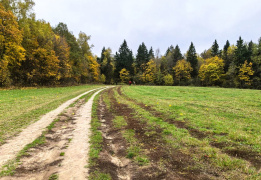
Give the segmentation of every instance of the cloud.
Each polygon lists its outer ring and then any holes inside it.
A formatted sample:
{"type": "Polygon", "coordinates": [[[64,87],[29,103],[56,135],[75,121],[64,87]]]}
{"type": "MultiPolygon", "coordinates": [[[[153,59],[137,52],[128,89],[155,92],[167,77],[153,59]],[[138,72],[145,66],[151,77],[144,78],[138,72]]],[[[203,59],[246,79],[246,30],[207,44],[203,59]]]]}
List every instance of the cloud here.
{"type": "Polygon", "coordinates": [[[91,43],[94,44],[93,52],[99,56],[103,46],[110,47],[115,53],[125,38],[135,54],[140,43],[144,41],[148,48],[152,45],[154,49],[160,48],[163,55],[168,46],[179,44],[183,53],[187,50],[192,40],[193,41],[199,53],[211,46],[216,38],[221,49],[227,39],[232,43],[236,43],[237,38],[241,35],[244,40],[248,41],[252,40],[256,41],[260,37],[261,27],[259,18],[261,14],[261,3],[257,0],[232,0],[228,1],[224,0],[161,0],[113,0],[109,1],[105,0],[54,0],[35,0],[36,5],[35,10],[37,18],[44,19],[49,22],[54,26],[61,22],[65,22],[76,37],[80,30],[91,36],[91,43]]]}

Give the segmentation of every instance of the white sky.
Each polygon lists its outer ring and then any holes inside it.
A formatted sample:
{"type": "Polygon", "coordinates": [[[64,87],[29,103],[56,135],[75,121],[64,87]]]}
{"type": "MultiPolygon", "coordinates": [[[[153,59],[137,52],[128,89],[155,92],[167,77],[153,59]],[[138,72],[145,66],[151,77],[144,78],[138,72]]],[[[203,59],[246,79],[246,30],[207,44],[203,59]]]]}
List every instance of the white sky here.
{"type": "Polygon", "coordinates": [[[261,36],[261,0],[34,0],[35,4],[34,10],[37,19],[43,19],[48,22],[54,27],[60,22],[67,24],[69,29],[77,38],[80,31],[84,32],[88,35],[92,35],[90,43],[96,46],[91,50],[99,57],[103,46],[111,48],[113,53],[116,53],[125,38],[130,48],[135,55],[139,46],[143,41],[149,50],[151,45],[155,51],[158,47],[163,55],[170,45],[174,46],[179,45],[183,54],[187,51],[192,40],[196,48],[198,54],[212,46],[215,39],[217,39],[220,48],[222,49],[227,39],[231,44],[235,44],[239,37],[242,36],[243,40],[248,42],[252,39],[255,43],[261,36]]]}

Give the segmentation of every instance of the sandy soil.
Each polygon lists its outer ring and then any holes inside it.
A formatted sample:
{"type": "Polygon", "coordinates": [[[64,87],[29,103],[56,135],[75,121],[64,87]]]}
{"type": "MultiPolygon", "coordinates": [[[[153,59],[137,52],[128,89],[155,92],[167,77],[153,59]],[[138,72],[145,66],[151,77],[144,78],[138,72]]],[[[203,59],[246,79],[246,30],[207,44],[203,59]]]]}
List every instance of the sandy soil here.
{"type": "Polygon", "coordinates": [[[88,175],[88,169],[84,167],[88,164],[89,141],[90,131],[89,132],[90,127],[91,119],[92,106],[94,97],[100,92],[103,90],[98,90],[89,100],[89,101],[78,110],[76,120],[76,129],[74,130],[72,142],[66,152],[65,159],[62,163],[61,169],[59,171],[59,179],[67,180],[79,180],[86,179],[88,175]]]}
{"type": "Polygon", "coordinates": [[[15,158],[16,154],[23,149],[24,146],[30,143],[42,134],[42,132],[53,120],[57,118],[58,115],[64,111],[64,109],[74,102],[82,96],[87,94],[93,91],[100,89],[99,87],[98,89],[94,89],[84,93],[66,102],[61,105],[56,109],[50,112],[45,115],[38,121],[32,124],[25,129],[17,136],[12,139],[8,140],[6,144],[5,144],[0,147],[0,166],[4,165],[8,160],[15,158]]]}

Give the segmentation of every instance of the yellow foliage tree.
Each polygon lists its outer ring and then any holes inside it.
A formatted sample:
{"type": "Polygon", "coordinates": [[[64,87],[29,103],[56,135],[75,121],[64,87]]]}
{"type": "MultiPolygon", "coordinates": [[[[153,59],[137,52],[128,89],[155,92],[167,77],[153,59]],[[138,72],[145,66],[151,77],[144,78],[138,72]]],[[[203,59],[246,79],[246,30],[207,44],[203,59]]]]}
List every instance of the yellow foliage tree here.
{"type": "Polygon", "coordinates": [[[54,49],[55,53],[58,58],[60,62],[59,63],[59,74],[61,77],[61,79],[65,79],[71,77],[72,67],[72,63],[71,65],[69,59],[70,53],[70,49],[67,43],[65,38],[63,37],[57,36],[59,35],[54,35],[54,49]]]}
{"type": "Polygon", "coordinates": [[[171,74],[168,74],[163,77],[164,83],[164,85],[169,86],[173,85],[174,82],[173,77],[171,74]]]}
{"type": "Polygon", "coordinates": [[[11,79],[15,79],[20,76],[19,75],[19,67],[21,66],[21,62],[25,59],[25,50],[21,45],[23,36],[21,31],[19,29],[18,22],[17,24],[16,18],[12,12],[10,11],[6,11],[0,2],[0,57],[0,86],[7,86],[11,84],[11,79]]]}
{"type": "Polygon", "coordinates": [[[184,60],[179,60],[176,65],[173,69],[175,73],[175,77],[179,82],[183,81],[187,81],[187,80],[191,79],[191,73],[193,70],[190,63],[183,59],[184,60]]]}
{"type": "Polygon", "coordinates": [[[120,78],[122,83],[127,83],[129,80],[130,79],[129,75],[129,71],[127,71],[124,67],[120,72],[120,78]]]}
{"type": "Polygon", "coordinates": [[[88,67],[89,71],[90,81],[93,82],[99,82],[100,74],[99,68],[100,66],[99,64],[93,56],[90,56],[84,55],[87,56],[88,67]]]}
{"type": "Polygon", "coordinates": [[[31,64],[34,68],[31,72],[27,74],[27,75],[29,79],[32,83],[34,85],[41,85],[51,84],[55,84],[59,83],[57,82],[60,78],[61,77],[58,72],[59,72],[59,60],[55,54],[55,51],[51,50],[49,51],[43,48],[39,48],[33,52],[33,57],[34,57],[31,62],[33,64],[31,64]]]}
{"type": "Polygon", "coordinates": [[[156,78],[157,67],[155,61],[151,60],[148,62],[147,62],[145,67],[144,72],[141,77],[141,80],[145,83],[154,83],[154,82],[156,78]]]}
{"type": "Polygon", "coordinates": [[[239,75],[238,75],[240,79],[243,84],[248,85],[250,86],[252,82],[250,79],[250,75],[251,77],[254,73],[253,68],[252,70],[252,65],[251,61],[249,64],[246,60],[244,63],[245,64],[242,64],[239,70],[239,75]]]}
{"type": "Polygon", "coordinates": [[[224,60],[216,56],[205,60],[204,64],[202,65],[201,66],[199,70],[199,76],[202,82],[203,82],[207,85],[215,85],[220,82],[221,82],[221,79],[224,75],[224,60]]]}

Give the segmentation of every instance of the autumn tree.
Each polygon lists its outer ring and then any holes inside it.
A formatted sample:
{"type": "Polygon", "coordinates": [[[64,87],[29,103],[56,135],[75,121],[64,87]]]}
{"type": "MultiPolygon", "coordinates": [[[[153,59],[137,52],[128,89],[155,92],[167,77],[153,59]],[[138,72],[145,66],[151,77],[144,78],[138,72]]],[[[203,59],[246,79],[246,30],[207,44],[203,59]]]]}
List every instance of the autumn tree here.
{"type": "Polygon", "coordinates": [[[207,59],[212,57],[211,53],[212,55],[211,50],[211,48],[208,49],[203,51],[200,55],[203,59],[207,59]]]}
{"type": "Polygon", "coordinates": [[[70,59],[69,58],[70,54],[69,47],[67,43],[65,38],[57,35],[55,35],[54,38],[54,50],[57,57],[59,61],[59,69],[58,73],[60,77],[57,79],[60,79],[61,83],[63,84],[69,81],[70,76],[71,78],[71,73],[72,67],[70,63],[70,59]]]}
{"type": "Polygon", "coordinates": [[[128,70],[124,68],[119,72],[121,82],[123,83],[127,83],[130,79],[130,75],[128,70]]]}
{"type": "Polygon", "coordinates": [[[108,49],[102,50],[103,54],[102,58],[101,69],[102,74],[106,75],[105,76],[105,83],[108,84],[112,84],[113,82],[113,76],[115,67],[113,63],[113,58],[111,53],[111,49],[109,47],[108,49]]]}
{"type": "Polygon", "coordinates": [[[239,76],[238,74],[240,81],[241,79],[241,86],[243,87],[247,85],[248,86],[250,86],[252,82],[252,80],[250,80],[250,77],[253,76],[254,72],[252,68],[252,64],[251,62],[249,63],[246,61],[245,60],[244,64],[242,64],[239,70],[239,76]]]}
{"type": "Polygon", "coordinates": [[[222,78],[224,75],[224,63],[223,59],[219,58],[216,56],[205,60],[205,63],[200,67],[199,72],[199,76],[201,80],[204,84],[209,86],[210,85],[217,85],[221,82],[222,78]]]}
{"type": "Polygon", "coordinates": [[[53,30],[55,33],[63,38],[65,38],[67,43],[69,47],[69,59],[71,66],[72,72],[71,70],[71,75],[72,81],[80,82],[81,73],[80,70],[82,60],[82,50],[81,50],[76,38],[69,30],[66,24],[64,23],[59,23],[53,30]]]}
{"type": "Polygon", "coordinates": [[[18,71],[25,56],[25,50],[21,45],[23,37],[18,25],[16,18],[12,12],[10,11],[6,11],[0,2],[0,18],[1,16],[0,23],[0,86],[7,86],[11,85],[13,80],[18,81],[19,77],[19,71],[18,71]]]}
{"type": "Polygon", "coordinates": [[[85,53],[85,57],[87,61],[88,73],[88,82],[94,83],[92,82],[98,82],[100,77],[100,71],[99,71],[100,69],[99,68],[100,66],[94,57],[90,55],[89,56],[86,54],[85,53]]]}
{"type": "Polygon", "coordinates": [[[155,80],[155,75],[157,71],[156,65],[155,61],[151,60],[147,63],[146,64],[145,69],[141,77],[141,80],[145,83],[153,84],[155,80]]]}
{"type": "Polygon", "coordinates": [[[183,59],[184,60],[179,60],[176,65],[177,66],[173,67],[174,73],[175,73],[175,77],[179,83],[180,84],[182,82],[187,82],[190,78],[191,80],[191,73],[193,69],[192,68],[190,64],[190,63],[183,59]]]}
{"type": "Polygon", "coordinates": [[[174,82],[173,77],[171,74],[168,74],[163,77],[164,85],[168,86],[172,86],[174,82]]]}
{"type": "Polygon", "coordinates": [[[80,32],[79,35],[78,39],[77,40],[79,46],[82,52],[82,55],[86,55],[85,54],[89,56],[92,56],[91,50],[92,46],[89,45],[88,41],[90,40],[91,36],[87,36],[84,32],[80,32]]]}

